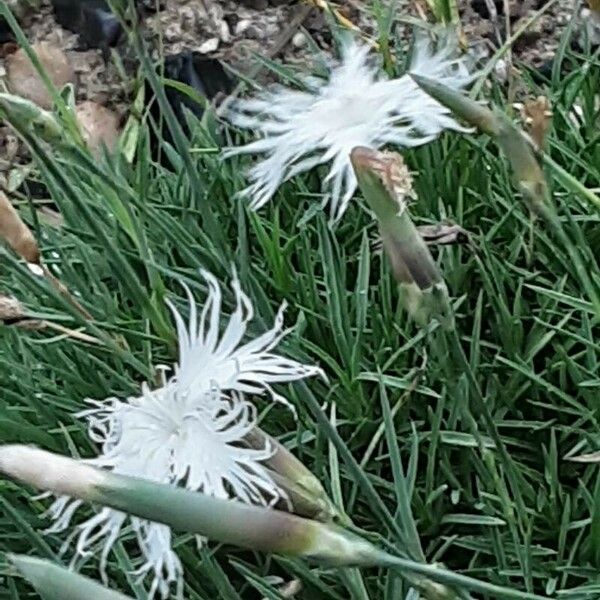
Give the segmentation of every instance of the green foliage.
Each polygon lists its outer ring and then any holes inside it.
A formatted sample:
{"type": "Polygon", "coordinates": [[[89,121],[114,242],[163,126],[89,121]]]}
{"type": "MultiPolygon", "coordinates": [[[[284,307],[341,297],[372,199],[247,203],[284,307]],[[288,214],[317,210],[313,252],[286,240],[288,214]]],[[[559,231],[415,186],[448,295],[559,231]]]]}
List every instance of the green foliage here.
{"type": "Polygon", "coordinates": [[[446,24],[451,24],[455,25],[459,23],[459,13],[457,0],[426,0],[437,21],[446,24]]]}
{"type": "MultiPolygon", "coordinates": [[[[518,590],[571,600],[598,598],[600,497],[597,466],[568,464],[562,457],[574,451],[598,449],[599,346],[597,314],[580,282],[581,267],[597,290],[600,282],[594,259],[600,255],[599,215],[588,194],[600,185],[597,93],[600,69],[595,56],[571,56],[563,46],[558,58],[573,69],[537,86],[524,75],[533,94],[547,93],[555,110],[548,175],[562,228],[577,247],[580,263],[574,263],[560,236],[539,221],[533,222],[513,185],[509,165],[487,137],[447,134],[439,142],[403,153],[415,175],[416,199],[410,213],[418,225],[451,218],[473,233],[475,247],[445,247],[434,252],[452,296],[461,345],[507,454],[498,451],[480,412],[469,408],[477,392],[461,357],[436,324],[420,329],[406,317],[388,263],[373,249],[378,229],[358,196],[335,229],[322,208],[317,172],[286,183],[271,204],[255,214],[233,195],[242,187],[245,158],[222,162],[215,150],[237,134],[220,129],[208,113],[203,123],[194,121],[190,145],[176,130],[176,149],[163,142],[162,151],[173,167],[152,160],[147,128],[140,127],[134,162],[111,156],[97,162],[75,144],[50,150],[26,132],[40,175],[66,222],[58,229],[38,221],[36,200],[25,202],[21,213],[34,228],[46,261],[95,320],[89,323],[49,285],[2,248],[0,290],[22,300],[31,315],[91,334],[100,344],[7,326],[0,327],[0,440],[31,443],[65,454],[91,456],[95,451],[74,413],[86,407],[85,399],[135,395],[142,381],[155,381],[153,366],[177,360],[174,328],[163,301],[169,296],[185,312],[180,279],[201,295],[206,291],[196,270],[204,266],[225,282],[235,267],[257,310],[256,331],[268,325],[282,299],[290,303],[286,322],[297,327],[283,344],[289,356],[321,364],[329,382],[314,380],[285,390],[299,411],[297,422],[285,407],[265,407],[261,427],[296,453],[360,529],[395,553],[446,565],[449,570],[494,584],[507,593],[518,590]]],[[[300,598],[407,598],[409,586],[396,569],[342,571],[220,546],[198,552],[185,534],[176,543],[187,573],[186,599],[231,598],[280,597],[271,576],[302,581],[300,598]]],[[[0,480],[0,551],[30,553],[57,560],[63,538],[43,535],[45,500],[32,500],[26,489],[0,480]]],[[[107,567],[111,587],[140,600],[148,593],[132,572],[139,564],[126,537],[107,567]]],[[[7,564],[0,564],[7,599],[26,600],[31,590],[7,564]]],[[[90,559],[83,572],[98,579],[97,559],[90,559]]],[[[500,90],[492,90],[498,104],[505,104],[500,90]]],[[[394,37],[386,31],[385,40],[393,49],[394,37]]],[[[502,595],[480,593],[490,600],[502,595]]]]}
{"type": "Polygon", "coordinates": [[[93,598],[97,600],[130,600],[132,599],[109,589],[90,579],[75,573],[50,561],[22,555],[9,555],[9,561],[15,568],[17,572],[21,575],[31,584],[44,600],[81,600],[87,598],[93,598]]]}

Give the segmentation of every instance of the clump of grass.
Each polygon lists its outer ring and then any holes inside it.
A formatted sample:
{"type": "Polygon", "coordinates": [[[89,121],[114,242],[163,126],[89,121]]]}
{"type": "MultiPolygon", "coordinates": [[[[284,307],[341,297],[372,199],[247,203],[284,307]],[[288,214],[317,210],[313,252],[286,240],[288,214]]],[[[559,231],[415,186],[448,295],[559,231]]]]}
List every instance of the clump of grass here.
{"type": "MultiPolygon", "coordinates": [[[[420,327],[406,316],[389,263],[374,255],[375,222],[359,203],[352,203],[343,221],[333,229],[319,203],[319,170],[286,183],[273,204],[256,213],[232,197],[242,186],[242,160],[222,163],[213,150],[225,144],[225,135],[208,114],[202,123],[190,117],[192,140],[177,137],[177,150],[168,147],[169,167],[151,160],[147,127],[141,127],[133,162],[117,156],[95,161],[72,140],[48,150],[38,136],[25,133],[40,175],[64,218],[63,228],[46,227],[26,208],[19,213],[34,233],[44,260],[93,318],[87,320],[47,280],[35,277],[16,254],[2,246],[1,292],[18,298],[29,315],[71,329],[79,329],[103,343],[6,326],[0,328],[0,435],[4,443],[32,443],[61,454],[88,457],[95,453],[74,414],[85,407],[84,398],[126,397],[155,376],[153,365],[174,362],[176,336],[164,306],[166,291],[179,278],[204,293],[196,268],[204,266],[224,278],[233,260],[243,288],[252,292],[259,321],[270,322],[283,298],[290,303],[289,320],[299,331],[285,340],[287,355],[321,364],[329,378],[288,390],[298,412],[297,422],[285,408],[262,406],[261,427],[309,466],[337,506],[369,540],[402,559],[453,575],[457,597],[469,597],[462,576],[490,584],[475,593],[488,600],[516,593],[562,598],[596,598],[599,558],[597,465],[564,463],[562,456],[594,453],[598,446],[597,394],[600,351],[596,311],[567,247],[546,226],[532,226],[527,205],[516,202],[511,166],[487,137],[448,135],[429,146],[404,152],[418,198],[409,209],[416,226],[451,219],[474,234],[474,247],[450,246],[431,250],[447,285],[457,324],[459,346],[470,369],[436,322],[420,327]],[[500,447],[472,400],[479,391],[501,441],[500,447]]],[[[547,94],[555,113],[544,160],[550,167],[549,186],[562,228],[576,248],[593,286],[599,284],[595,261],[600,249],[597,208],[590,201],[600,184],[596,98],[600,71],[593,55],[570,54],[566,37],[557,58],[579,67],[540,86],[523,75],[532,95],[547,94]]],[[[415,594],[406,565],[395,568],[335,569],[308,564],[293,557],[274,557],[217,545],[198,553],[185,532],[175,541],[188,578],[184,594],[191,598],[279,597],[271,576],[301,581],[307,597],[392,599],[415,594]]],[[[0,481],[0,552],[33,553],[58,564],[63,538],[42,535],[45,500],[32,500],[21,485],[0,481]]],[[[110,558],[107,572],[109,587],[133,598],[146,599],[149,590],[132,572],[141,565],[124,538],[110,558]]],[[[25,600],[31,591],[8,562],[0,560],[0,571],[12,599],[25,600]]],[[[98,560],[92,556],[82,568],[87,575],[98,578],[98,560]]],[[[502,90],[492,89],[496,104],[505,102],[502,90]]],[[[389,49],[397,47],[391,32],[389,49]]],[[[399,61],[387,61],[391,71],[399,61]]]]}

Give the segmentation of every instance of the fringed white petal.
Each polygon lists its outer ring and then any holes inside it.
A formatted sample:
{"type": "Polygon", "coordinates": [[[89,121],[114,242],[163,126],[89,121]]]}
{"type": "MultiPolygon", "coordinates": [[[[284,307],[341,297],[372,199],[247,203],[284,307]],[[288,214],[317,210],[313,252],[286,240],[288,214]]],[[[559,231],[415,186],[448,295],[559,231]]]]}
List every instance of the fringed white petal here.
{"type": "MultiPolygon", "coordinates": [[[[283,330],[283,314],[286,306],[281,307],[276,317],[273,328],[260,335],[253,340],[243,343],[249,323],[253,318],[253,308],[249,299],[242,291],[236,276],[232,283],[236,305],[234,312],[230,315],[221,334],[222,293],[217,280],[204,270],[202,274],[208,285],[208,296],[198,323],[184,331],[184,321],[176,309],[171,305],[178,326],[180,345],[180,360],[177,381],[182,388],[194,390],[207,390],[213,386],[224,391],[231,390],[245,393],[260,394],[265,391],[272,393],[270,384],[289,382],[323,373],[318,367],[307,365],[272,352],[287,332],[283,330]]],[[[197,311],[194,299],[189,296],[190,313],[197,311]]],[[[273,394],[273,398],[282,398],[273,394]]]]}
{"type": "Polygon", "coordinates": [[[169,527],[158,523],[150,522],[133,517],[131,521],[139,547],[144,558],[144,563],[136,572],[142,579],[149,575],[153,578],[148,597],[153,598],[157,593],[163,598],[167,598],[170,594],[172,586],[176,587],[176,598],[182,598],[183,584],[183,568],[179,559],[172,549],[172,534],[169,527]]]}
{"type": "MultiPolygon", "coordinates": [[[[291,177],[326,162],[332,163],[323,184],[330,195],[330,208],[335,221],[341,217],[358,186],[350,162],[350,153],[357,145],[380,149],[383,145],[413,146],[431,141],[445,129],[460,129],[447,110],[423,92],[408,75],[388,81],[370,61],[368,47],[351,42],[344,49],[341,63],[331,69],[328,80],[310,79],[310,90],[299,91],[277,86],[263,92],[259,97],[239,101],[232,105],[228,117],[233,125],[256,132],[258,139],[244,146],[228,148],[224,153],[225,158],[241,154],[258,154],[263,156],[248,171],[249,186],[239,193],[249,198],[252,209],[258,209],[269,201],[282,183],[291,177]]],[[[454,88],[463,87],[472,79],[463,60],[457,58],[456,45],[449,36],[435,49],[428,38],[418,38],[414,49],[411,71],[434,78],[454,88]]]]}
{"type": "Polygon", "coordinates": [[[457,89],[467,86],[474,79],[475,75],[471,73],[464,59],[460,57],[457,37],[451,33],[446,33],[436,46],[427,35],[420,35],[416,38],[410,68],[411,72],[434,79],[447,86],[457,89]]]}

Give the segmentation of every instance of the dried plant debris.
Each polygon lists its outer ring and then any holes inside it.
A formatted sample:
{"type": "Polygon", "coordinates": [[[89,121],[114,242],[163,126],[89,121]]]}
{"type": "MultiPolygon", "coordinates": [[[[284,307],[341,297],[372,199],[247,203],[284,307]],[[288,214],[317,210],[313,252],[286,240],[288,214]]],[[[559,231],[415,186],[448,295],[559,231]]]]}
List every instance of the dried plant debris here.
{"type": "Polygon", "coordinates": [[[286,6],[273,6],[268,3],[244,2],[233,0],[223,2],[190,0],[175,1],[167,0],[164,10],[146,19],[147,28],[161,39],[162,48],[165,54],[174,54],[184,51],[195,51],[204,54],[212,54],[234,61],[253,51],[265,51],[269,45],[285,27],[290,15],[291,8],[286,6]]]}
{"type": "MultiPolygon", "coordinates": [[[[129,82],[123,81],[114,63],[105,61],[100,49],[83,50],[78,36],[58,24],[53,8],[48,0],[40,0],[38,10],[31,12],[21,25],[44,67],[57,88],[69,83],[73,84],[77,103],[92,101],[116,113],[120,122],[129,110],[129,82]]],[[[0,73],[4,73],[4,82],[7,88],[47,108],[52,106],[51,96],[25,52],[14,44],[6,44],[2,47],[5,53],[0,57],[0,73]]],[[[19,142],[8,127],[2,126],[0,130],[0,179],[3,189],[16,190],[26,177],[22,176],[28,168],[30,158],[25,146],[19,142]]],[[[23,190],[29,195],[40,196],[36,188],[33,192],[29,187],[23,190]]]]}
{"type": "MultiPolygon", "coordinates": [[[[323,51],[332,52],[333,45],[326,7],[330,5],[349,27],[360,30],[365,37],[373,36],[376,28],[369,6],[359,0],[325,3],[314,0],[311,5],[297,0],[136,0],[138,13],[146,36],[153,46],[156,58],[198,53],[208,58],[220,58],[244,74],[251,72],[256,64],[255,53],[281,59],[293,64],[312,62],[315,54],[309,36],[323,51]]],[[[10,4],[19,18],[30,42],[63,51],[73,73],[55,80],[59,87],[65,81],[75,82],[76,102],[95,102],[114,112],[123,120],[131,105],[131,81],[124,81],[107,50],[116,44],[123,58],[126,41],[105,0],[11,0],[10,4]]],[[[466,39],[470,46],[484,47],[488,55],[517,27],[537,11],[542,3],[538,0],[506,3],[502,0],[460,0],[458,4],[466,39]],[[509,10],[508,21],[503,10],[508,4],[509,10]],[[489,10],[493,5],[496,18],[489,10]]],[[[575,0],[565,0],[557,3],[522,36],[514,49],[517,56],[539,67],[551,59],[561,34],[575,7],[575,0]]],[[[10,62],[18,63],[24,52],[9,44],[3,47],[0,56],[0,69],[10,70],[10,62]]],[[[30,79],[35,82],[35,92],[41,94],[41,104],[48,107],[49,97],[35,72],[16,86],[16,92],[30,79]]],[[[414,0],[399,9],[431,17],[424,3],[414,0]]],[[[595,23],[596,0],[591,1],[583,14],[585,23],[595,23]]],[[[409,35],[410,26],[398,21],[396,34],[402,39],[409,35]]],[[[15,162],[0,148],[0,162],[15,162]]],[[[27,157],[22,158],[19,150],[16,162],[27,163],[27,157]]],[[[183,66],[190,72],[189,60],[185,58],[183,66]]],[[[191,79],[184,74],[179,80],[188,83],[191,79]]],[[[13,150],[10,144],[5,144],[8,154],[13,150]]],[[[211,98],[214,94],[207,90],[206,97],[211,98]]],[[[63,62],[56,60],[54,69],[63,62]]]]}
{"type": "Polygon", "coordinates": [[[521,118],[530,137],[538,149],[544,149],[546,138],[551,126],[553,113],[548,98],[544,96],[526,99],[524,103],[519,103],[514,106],[521,111],[521,118]]]}
{"type": "Polygon", "coordinates": [[[84,140],[93,154],[99,155],[104,147],[109,151],[114,150],[117,145],[120,133],[120,118],[114,111],[93,101],[85,101],[76,105],[75,112],[82,134],[84,140]]]}
{"type": "MultiPolygon", "coordinates": [[[[26,26],[28,18],[39,8],[39,0],[4,0],[4,3],[7,4],[9,8],[17,20],[26,26]]],[[[14,35],[8,24],[4,18],[0,17],[0,43],[3,44],[14,40],[14,35]]]]}
{"type": "Polygon", "coordinates": [[[424,225],[416,227],[419,233],[427,245],[458,245],[469,244],[471,241],[470,233],[457,224],[449,223],[444,222],[432,225],[424,225]]]}
{"type": "Polygon", "coordinates": [[[20,301],[14,297],[0,293],[0,320],[5,323],[11,323],[23,319],[25,315],[25,311],[20,301]]]}
{"type": "MultiPolygon", "coordinates": [[[[43,80],[24,49],[20,49],[6,58],[6,82],[10,91],[31,101],[43,108],[50,109],[53,104],[53,99],[43,80]]],[[[32,49],[35,53],[42,67],[56,88],[60,88],[69,83],[75,83],[75,73],[72,65],[64,50],[47,42],[40,42],[33,45],[32,49]]]]}
{"type": "Polygon", "coordinates": [[[522,17],[525,12],[542,8],[547,0],[523,0],[519,2],[512,1],[507,3],[505,0],[471,0],[471,5],[474,11],[484,18],[492,18],[500,16],[505,16],[506,12],[505,9],[508,4],[508,13],[509,19],[513,21],[522,17]]]}
{"type": "MultiPolygon", "coordinates": [[[[145,25],[160,41],[156,53],[174,54],[184,51],[195,51],[223,59],[244,71],[248,71],[248,65],[254,62],[253,53],[269,57],[280,56],[288,62],[309,62],[312,56],[303,28],[323,50],[332,50],[331,33],[323,10],[295,0],[167,0],[162,11],[146,16],[145,25]]],[[[357,10],[362,4],[358,2],[342,2],[340,14],[352,19],[364,33],[374,32],[374,23],[371,13],[367,9],[357,10]]]]}
{"type": "Polygon", "coordinates": [[[2,293],[0,293],[0,325],[7,327],[15,327],[21,330],[30,331],[36,331],[51,330],[65,337],[92,344],[102,344],[102,342],[96,338],[86,334],[79,330],[74,330],[57,323],[51,321],[34,318],[28,315],[24,307],[20,301],[13,296],[2,293]]]}
{"type": "Polygon", "coordinates": [[[70,304],[86,319],[91,320],[92,316],[78,302],[69,291],[43,263],[39,247],[31,230],[23,220],[6,195],[0,191],[0,238],[19,256],[25,260],[36,275],[43,275],[70,304]]]}
{"type": "Polygon", "coordinates": [[[0,236],[11,249],[29,263],[34,264],[40,264],[40,252],[34,236],[28,226],[24,223],[16,209],[15,209],[6,195],[0,191],[0,236]]]}
{"type": "Polygon", "coordinates": [[[31,21],[25,29],[28,38],[31,43],[43,42],[60,49],[66,54],[74,72],[74,82],[78,101],[92,100],[115,110],[121,115],[127,111],[129,102],[129,91],[127,85],[122,79],[112,60],[105,60],[101,49],[88,49],[81,42],[78,35],[63,27],[58,23],[52,6],[48,0],[42,0],[39,10],[31,17],[31,21]]]}
{"type": "Polygon", "coordinates": [[[47,326],[45,321],[32,318],[28,315],[23,305],[18,299],[11,295],[0,293],[0,325],[11,327],[10,326],[28,330],[42,330],[47,326]]]}

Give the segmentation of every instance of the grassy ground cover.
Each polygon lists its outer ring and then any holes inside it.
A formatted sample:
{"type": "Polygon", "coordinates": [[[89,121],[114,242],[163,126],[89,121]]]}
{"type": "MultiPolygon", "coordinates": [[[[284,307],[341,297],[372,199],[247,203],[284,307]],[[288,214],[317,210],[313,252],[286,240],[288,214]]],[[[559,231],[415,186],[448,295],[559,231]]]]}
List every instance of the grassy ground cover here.
{"type": "MultiPolygon", "coordinates": [[[[262,427],[302,459],[358,528],[415,559],[444,564],[448,570],[513,590],[570,600],[600,597],[600,482],[597,465],[571,463],[564,457],[598,450],[599,359],[598,313],[589,292],[599,294],[600,210],[594,191],[600,188],[599,107],[600,62],[592,50],[568,50],[571,31],[566,31],[551,77],[539,79],[522,65],[520,81],[532,95],[546,94],[554,111],[545,169],[564,233],[577,249],[576,262],[561,237],[541,219],[533,219],[513,184],[510,166],[489,136],[446,133],[436,143],[402,152],[414,174],[416,196],[409,209],[417,226],[450,219],[471,233],[471,244],[432,249],[448,286],[456,314],[457,334],[470,368],[436,323],[421,328],[406,316],[387,262],[377,249],[377,227],[358,192],[340,223],[332,227],[321,201],[319,169],[286,183],[272,203],[255,213],[233,195],[243,187],[244,157],[222,162],[218,150],[241,133],[220,127],[209,112],[202,122],[192,120],[189,142],[176,127],[173,147],[162,147],[174,167],[152,160],[148,128],[140,128],[133,162],[120,155],[97,161],[71,143],[47,150],[35,135],[27,135],[41,178],[65,220],[59,229],[40,220],[34,202],[22,198],[19,214],[30,224],[47,264],[93,320],[86,319],[53,285],[34,275],[9,249],[2,249],[1,288],[22,301],[29,316],[87,334],[88,338],[8,326],[0,328],[0,440],[32,444],[67,455],[87,457],[96,453],[75,413],[85,408],[84,399],[135,396],[142,381],[158,381],[152,365],[173,363],[177,359],[175,329],[164,299],[171,299],[185,315],[187,307],[182,280],[202,299],[207,291],[197,268],[207,268],[226,284],[234,266],[256,309],[253,334],[269,328],[281,301],[287,301],[286,323],[295,328],[282,344],[287,355],[323,367],[328,381],[313,379],[285,390],[298,414],[256,397],[262,427]],[[501,453],[474,399],[480,389],[505,451],[501,453]],[[582,268],[590,281],[582,284],[582,268]]],[[[303,583],[298,598],[416,599],[399,571],[384,569],[332,569],[212,544],[197,554],[191,535],[180,535],[176,547],[186,569],[186,599],[282,598],[274,576],[303,583]]],[[[4,480],[0,484],[0,551],[28,553],[58,561],[62,538],[43,535],[45,500],[33,500],[23,487],[4,480]]],[[[109,584],[134,598],[146,599],[147,589],[131,572],[138,564],[126,534],[109,560],[109,584]]],[[[6,563],[0,563],[0,597],[24,600],[33,594],[6,563]]],[[[491,102],[513,118],[515,113],[500,85],[483,89],[491,102]]],[[[89,558],[82,571],[97,579],[97,558],[89,558]]],[[[474,591],[475,597],[495,598],[503,595],[474,591]]],[[[225,304],[232,308],[233,296],[226,290],[225,304]]],[[[459,585],[457,597],[470,597],[459,585]]]]}

